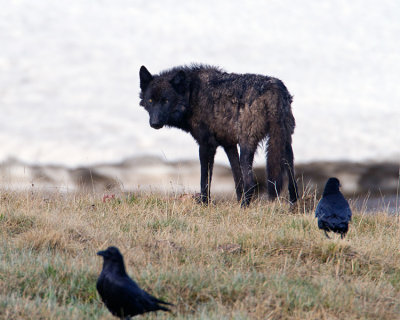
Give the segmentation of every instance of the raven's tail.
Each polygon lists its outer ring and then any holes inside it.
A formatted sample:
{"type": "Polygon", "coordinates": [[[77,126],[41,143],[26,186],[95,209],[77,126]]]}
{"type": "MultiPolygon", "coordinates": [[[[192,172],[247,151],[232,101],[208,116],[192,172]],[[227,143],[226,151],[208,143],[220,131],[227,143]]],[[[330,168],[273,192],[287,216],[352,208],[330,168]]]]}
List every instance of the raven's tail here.
{"type": "Polygon", "coordinates": [[[170,312],[172,311],[168,308],[163,306],[163,305],[174,306],[174,304],[164,301],[160,299],[158,299],[154,297],[154,302],[158,303],[157,304],[158,310],[167,311],[165,312],[170,312]]]}
{"type": "Polygon", "coordinates": [[[172,312],[170,309],[160,305],[157,305],[157,310],[154,311],[159,311],[172,312]]]}
{"type": "Polygon", "coordinates": [[[154,298],[155,300],[155,302],[160,303],[164,305],[167,305],[174,306],[174,304],[164,301],[160,299],[154,298]]]}

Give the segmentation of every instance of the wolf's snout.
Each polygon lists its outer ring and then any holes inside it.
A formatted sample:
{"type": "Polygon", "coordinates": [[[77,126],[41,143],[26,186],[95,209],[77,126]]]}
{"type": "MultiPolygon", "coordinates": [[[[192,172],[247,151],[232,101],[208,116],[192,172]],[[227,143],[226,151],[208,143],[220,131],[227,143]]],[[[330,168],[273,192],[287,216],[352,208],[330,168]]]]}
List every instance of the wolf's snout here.
{"type": "Polygon", "coordinates": [[[159,119],[154,119],[150,118],[150,126],[155,129],[159,129],[163,127],[163,125],[160,121],[159,119]]]}
{"type": "Polygon", "coordinates": [[[164,126],[161,124],[157,124],[159,123],[155,124],[150,123],[150,126],[155,129],[160,129],[164,126]]]}

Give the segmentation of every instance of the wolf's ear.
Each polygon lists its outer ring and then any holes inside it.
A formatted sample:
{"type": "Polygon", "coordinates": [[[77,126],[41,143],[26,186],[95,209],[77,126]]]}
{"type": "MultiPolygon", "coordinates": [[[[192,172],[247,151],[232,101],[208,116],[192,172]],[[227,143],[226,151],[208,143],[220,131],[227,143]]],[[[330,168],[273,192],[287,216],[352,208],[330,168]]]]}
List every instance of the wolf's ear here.
{"type": "Polygon", "coordinates": [[[175,90],[177,93],[181,94],[185,93],[186,89],[186,75],[184,71],[182,70],[180,70],[173,78],[170,82],[172,86],[175,90]]]}
{"type": "Polygon", "coordinates": [[[141,66],[139,74],[140,78],[140,87],[142,91],[145,91],[149,84],[153,79],[153,77],[150,72],[149,72],[145,66],[141,66]]]}

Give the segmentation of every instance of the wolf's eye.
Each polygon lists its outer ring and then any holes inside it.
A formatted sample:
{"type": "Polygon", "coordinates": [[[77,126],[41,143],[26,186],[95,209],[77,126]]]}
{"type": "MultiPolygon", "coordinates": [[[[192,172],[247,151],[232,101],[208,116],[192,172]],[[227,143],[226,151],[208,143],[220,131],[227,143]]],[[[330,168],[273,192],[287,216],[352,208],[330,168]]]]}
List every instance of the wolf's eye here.
{"type": "Polygon", "coordinates": [[[148,102],[151,103],[154,101],[151,99],[149,99],[148,102]]]}

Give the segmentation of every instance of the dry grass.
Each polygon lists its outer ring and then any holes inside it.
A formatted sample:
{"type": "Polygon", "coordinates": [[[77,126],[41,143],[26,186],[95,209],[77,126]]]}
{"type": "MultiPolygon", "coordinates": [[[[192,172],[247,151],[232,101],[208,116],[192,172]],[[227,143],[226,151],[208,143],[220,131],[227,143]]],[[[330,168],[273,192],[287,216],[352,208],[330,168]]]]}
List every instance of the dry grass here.
{"type": "Polygon", "coordinates": [[[151,194],[131,195],[120,195],[102,202],[102,195],[66,194],[55,193],[46,195],[39,192],[13,192],[1,191],[0,196],[0,319],[113,319],[99,300],[95,285],[102,263],[96,252],[110,245],[118,245],[125,257],[128,272],[141,286],[155,295],[176,304],[173,314],[160,313],[148,315],[147,318],[210,319],[392,319],[400,318],[400,284],[399,219],[381,212],[375,215],[367,215],[355,211],[347,238],[328,240],[318,229],[313,214],[316,199],[308,198],[293,210],[283,203],[254,202],[249,209],[242,209],[233,201],[223,201],[208,207],[201,206],[186,197],[169,197],[151,194]]]}

